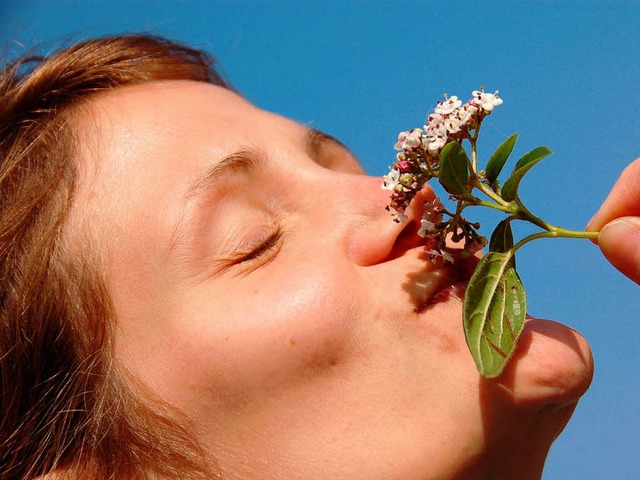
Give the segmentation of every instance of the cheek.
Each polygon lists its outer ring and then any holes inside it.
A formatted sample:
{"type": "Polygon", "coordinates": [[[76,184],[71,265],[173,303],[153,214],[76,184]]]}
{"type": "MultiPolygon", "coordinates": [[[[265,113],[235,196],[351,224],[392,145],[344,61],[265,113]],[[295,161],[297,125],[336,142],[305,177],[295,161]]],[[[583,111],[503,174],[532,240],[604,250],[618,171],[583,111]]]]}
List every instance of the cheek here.
{"type": "Polygon", "coordinates": [[[182,344],[180,355],[190,390],[206,402],[223,402],[228,405],[259,401],[262,395],[270,395],[304,384],[343,367],[355,351],[356,326],[362,314],[356,294],[349,287],[352,282],[345,281],[345,272],[338,266],[330,267],[307,263],[295,269],[283,269],[281,274],[272,270],[267,281],[259,275],[246,277],[214,293],[207,292],[204,285],[196,295],[192,294],[182,317],[178,343],[182,344]]]}

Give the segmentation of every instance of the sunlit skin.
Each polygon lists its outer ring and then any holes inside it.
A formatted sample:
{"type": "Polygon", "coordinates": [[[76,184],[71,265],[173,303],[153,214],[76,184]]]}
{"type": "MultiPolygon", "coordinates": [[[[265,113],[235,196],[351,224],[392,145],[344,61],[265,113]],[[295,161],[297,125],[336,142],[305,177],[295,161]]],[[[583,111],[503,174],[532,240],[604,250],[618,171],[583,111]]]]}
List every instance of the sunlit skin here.
{"type": "Polygon", "coordinates": [[[599,210],[589,223],[588,230],[601,231],[597,241],[602,251],[611,263],[633,281],[640,284],[640,157],[625,168],[605,201],[599,210]]]}
{"type": "MultiPolygon", "coordinates": [[[[77,159],[81,175],[70,226],[78,238],[89,235],[108,282],[118,317],[117,360],[152,391],[190,416],[206,452],[231,479],[539,479],[548,448],[565,425],[592,377],[591,353],[585,339],[566,327],[551,321],[530,320],[525,327],[516,356],[500,379],[481,381],[465,344],[461,321],[461,287],[445,288],[470,274],[474,262],[455,262],[452,268],[427,262],[415,234],[416,211],[409,210],[409,225],[395,224],[386,210],[388,193],[380,189],[381,179],[365,175],[355,158],[339,143],[288,119],[260,110],[232,92],[207,84],[178,81],[121,88],[99,96],[76,122],[80,140],[77,159]],[[204,173],[221,161],[228,166],[204,173]]],[[[423,191],[418,202],[433,199],[433,191],[423,191]]]]}

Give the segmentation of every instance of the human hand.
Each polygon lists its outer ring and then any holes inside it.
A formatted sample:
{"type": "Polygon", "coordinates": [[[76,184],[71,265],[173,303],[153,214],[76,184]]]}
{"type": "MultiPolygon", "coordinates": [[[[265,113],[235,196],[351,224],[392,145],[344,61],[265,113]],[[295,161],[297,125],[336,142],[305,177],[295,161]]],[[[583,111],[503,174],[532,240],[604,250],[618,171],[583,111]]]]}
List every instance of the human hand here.
{"type": "Polygon", "coordinates": [[[624,170],[600,208],[588,225],[587,230],[600,231],[599,237],[595,242],[609,261],[620,271],[636,283],[640,284],[640,157],[631,164],[624,170]]]}

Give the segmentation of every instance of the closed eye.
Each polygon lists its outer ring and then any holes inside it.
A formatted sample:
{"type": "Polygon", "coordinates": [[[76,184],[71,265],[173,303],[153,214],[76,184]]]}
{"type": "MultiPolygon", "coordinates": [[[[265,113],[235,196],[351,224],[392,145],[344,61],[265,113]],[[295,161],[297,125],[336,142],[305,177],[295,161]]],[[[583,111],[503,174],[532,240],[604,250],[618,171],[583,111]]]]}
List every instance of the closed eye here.
{"type": "Polygon", "coordinates": [[[306,137],[307,153],[315,162],[328,169],[348,173],[362,174],[364,171],[352,152],[341,142],[332,136],[316,129],[310,129],[306,131],[306,137]]]}
{"type": "Polygon", "coordinates": [[[258,241],[254,248],[240,249],[232,254],[215,262],[215,267],[211,273],[212,275],[224,273],[228,271],[233,272],[238,268],[236,272],[241,275],[245,275],[266,264],[275,258],[279,249],[282,245],[283,231],[279,228],[267,236],[263,241],[258,241]]]}
{"type": "Polygon", "coordinates": [[[237,263],[248,262],[258,259],[272,250],[278,245],[282,237],[282,231],[279,227],[277,230],[272,233],[269,237],[255,248],[249,252],[242,255],[239,259],[237,263]]]}

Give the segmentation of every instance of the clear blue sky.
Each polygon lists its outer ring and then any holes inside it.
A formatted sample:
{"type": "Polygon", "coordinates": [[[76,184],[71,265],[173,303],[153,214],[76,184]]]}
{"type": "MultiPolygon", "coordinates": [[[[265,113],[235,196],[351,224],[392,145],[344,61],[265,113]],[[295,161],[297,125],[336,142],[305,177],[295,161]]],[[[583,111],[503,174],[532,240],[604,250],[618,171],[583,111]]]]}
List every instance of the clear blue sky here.
{"type": "MultiPolygon", "coordinates": [[[[55,39],[78,40],[109,33],[147,31],[165,35],[213,52],[236,87],[257,105],[316,126],[345,141],[373,174],[385,174],[394,156],[393,146],[398,130],[421,126],[429,109],[444,92],[465,98],[482,84],[490,91],[499,89],[505,102],[483,126],[483,152],[488,153],[512,132],[521,132],[515,156],[544,143],[556,152],[525,179],[522,195],[532,210],[552,222],[570,228],[583,228],[626,164],[640,155],[640,2],[539,1],[471,2],[259,1],[65,1],[3,0],[0,4],[0,35],[8,53],[20,53],[24,47],[44,43],[46,49],[56,46],[55,39]]],[[[579,406],[570,425],[553,447],[544,479],[640,479],[640,372],[639,289],[608,264],[587,240],[543,240],[524,247],[519,258],[519,270],[528,292],[531,314],[561,320],[583,333],[591,342],[597,363],[593,386],[579,406]]]]}

